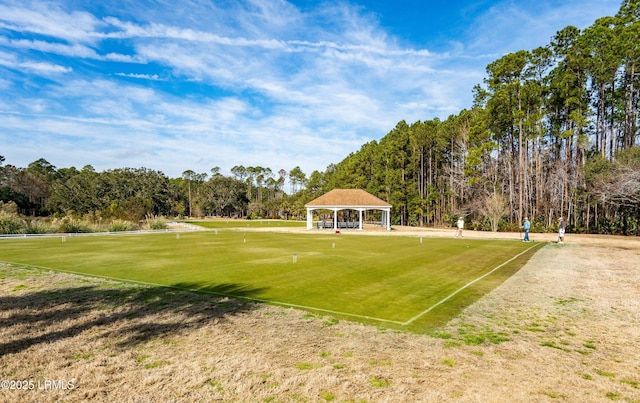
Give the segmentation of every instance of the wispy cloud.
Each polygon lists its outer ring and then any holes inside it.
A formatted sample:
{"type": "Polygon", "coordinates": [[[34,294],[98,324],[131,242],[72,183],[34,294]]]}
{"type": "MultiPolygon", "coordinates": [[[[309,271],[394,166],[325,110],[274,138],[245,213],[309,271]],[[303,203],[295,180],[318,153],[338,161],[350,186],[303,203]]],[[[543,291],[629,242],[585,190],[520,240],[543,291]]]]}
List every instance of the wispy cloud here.
{"type": "Polygon", "coordinates": [[[8,68],[15,69],[25,70],[45,75],[65,73],[72,72],[71,68],[52,63],[30,60],[21,60],[13,54],[0,52],[0,65],[8,68]]]}
{"type": "Polygon", "coordinates": [[[28,50],[54,54],[65,57],[111,61],[134,63],[144,62],[131,56],[115,53],[109,53],[102,55],[98,54],[95,50],[87,46],[79,44],[71,44],[56,42],[51,42],[40,40],[28,40],[24,39],[14,40],[7,39],[6,37],[0,37],[0,46],[4,46],[8,48],[28,50]]]}
{"type": "Polygon", "coordinates": [[[159,81],[164,81],[156,74],[150,74],[152,75],[146,74],[125,73],[115,73],[115,75],[123,77],[133,78],[146,80],[159,81]]]}
{"type": "MultiPolygon", "coordinates": [[[[41,156],[60,166],[93,164],[98,169],[143,165],[177,175],[187,169],[206,172],[215,165],[227,170],[236,164],[269,166],[275,170],[299,165],[308,173],[339,161],[371,139],[379,139],[403,119],[409,122],[447,116],[470,106],[472,85],[482,82],[485,65],[501,53],[547,44],[550,34],[575,20],[588,21],[585,7],[572,0],[525,2],[495,0],[466,27],[460,27],[461,36],[452,38],[450,48],[436,52],[419,42],[405,44],[381,25],[375,14],[358,4],[309,2],[303,8],[282,0],[249,0],[224,3],[199,0],[154,3],[154,7],[142,9],[138,3],[117,0],[99,3],[84,1],[73,2],[0,0],[0,139],[6,159],[25,165],[41,156]]],[[[616,0],[598,0],[606,6],[616,0]]]]}
{"type": "Polygon", "coordinates": [[[620,6],[621,0],[599,0],[586,3],[581,0],[565,0],[561,1],[545,0],[527,0],[521,1],[505,0],[497,2],[484,13],[476,17],[476,24],[467,31],[467,51],[480,54],[484,54],[491,58],[500,56],[506,52],[514,52],[521,49],[531,50],[536,47],[548,45],[555,33],[569,25],[585,28],[594,23],[596,18],[613,14],[620,6]]]}
{"type": "Polygon", "coordinates": [[[61,6],[48,2],[37,1],[32,1],[13,3],[15,5],[0,4],[0,27],[9,30],[19,32],[28,32],[80,43],[90,41],[95,37],[96,29],[103,24],[100,20],[91,14],[83,11],[75,11],[67,12],[63,10],[61,6]]]}

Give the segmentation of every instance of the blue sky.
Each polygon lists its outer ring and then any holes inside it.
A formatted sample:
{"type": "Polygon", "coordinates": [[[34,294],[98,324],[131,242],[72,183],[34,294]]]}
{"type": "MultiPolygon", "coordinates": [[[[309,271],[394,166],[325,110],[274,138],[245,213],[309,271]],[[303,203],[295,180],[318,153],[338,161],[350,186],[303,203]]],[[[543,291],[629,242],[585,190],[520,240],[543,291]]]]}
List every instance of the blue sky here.
{"type": "Polygon", "coordinates": [[[60,1],[0,0],[0,154],[6,157],[5,163],[23,167],[42,157],[58,168],[91,165],[98,171],[127,167],[147,167],[177,178],[186,170],[208,173],[216,165],[226,175],[234,165],[270,167],[274,172],[299,166],[308,175],[342,159],[368,141],[380,139],[402,119],[410,123],[449,116],[471,106],[473,86],[482,82],[487,64],[510,52],[546,45],[557,31],[571,24],[584,29],[600,17],[617,13],[621,0],[501,0],[455,1],[363,0],[359,1],[209,0],[76,0],[60,1]]]}

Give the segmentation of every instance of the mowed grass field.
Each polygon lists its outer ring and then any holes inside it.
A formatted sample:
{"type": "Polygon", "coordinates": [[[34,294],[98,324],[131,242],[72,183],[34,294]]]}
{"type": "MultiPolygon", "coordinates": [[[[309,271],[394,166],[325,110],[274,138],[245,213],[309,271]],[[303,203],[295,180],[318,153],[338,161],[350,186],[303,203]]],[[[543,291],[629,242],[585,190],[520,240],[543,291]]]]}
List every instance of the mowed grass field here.
{"type": "Polygon", "coordinates": [[[331,232],[285,233],[244,231],[240,229],[221,228],[216,230],[173,233],[65,237],[0,239],[0,261],[97,276],[198,291],[218,296],[227,296],[302,308],[316,314],[420,333],[427,332],[448,321],[464,308],[503,282],[519,269],[541,244],[529,244],[511,240],[479,240],[385,236],[335,234],[331,232]]]}
{"type": "Polygon", "coordinates": [[[191,220],[186,222],[207,228],[214,229],[240,229],[247,228],[245,229],[256,228],[306,228],[306,221],[284,220],[249,220],[231,219],[227,220],[220,219],[216,220],[202,220],[204,221],[191,220]]]}

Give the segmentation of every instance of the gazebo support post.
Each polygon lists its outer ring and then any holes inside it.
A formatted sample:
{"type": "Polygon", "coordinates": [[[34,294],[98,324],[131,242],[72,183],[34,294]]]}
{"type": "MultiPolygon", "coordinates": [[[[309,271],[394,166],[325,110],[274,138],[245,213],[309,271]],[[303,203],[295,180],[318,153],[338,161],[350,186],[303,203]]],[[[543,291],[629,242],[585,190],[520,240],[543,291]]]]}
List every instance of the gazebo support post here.
{"type": "Polygon", "coordinates": [[[307,208],[307,230],[311,230],[313,227],[313,209],[307,208]]]}

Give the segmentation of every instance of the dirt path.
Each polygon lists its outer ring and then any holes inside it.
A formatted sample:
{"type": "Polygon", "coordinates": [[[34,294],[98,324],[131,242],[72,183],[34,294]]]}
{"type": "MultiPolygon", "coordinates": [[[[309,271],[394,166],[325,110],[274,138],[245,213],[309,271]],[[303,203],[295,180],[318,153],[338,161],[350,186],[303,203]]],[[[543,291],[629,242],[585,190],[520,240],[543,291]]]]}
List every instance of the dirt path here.
{"type": "Polygon", "coordinates": [[[127,286],[112,282],[0,266],[0,380],[33,380],[34,388],[28,391],[0,390],[0,401],[119,401],[342,402],[432,402],[436,401],[481,402],[544,401],[599,402],[618,401],[640,402],[640,243],[639,239],[568,236],[566,245],[550,244],[543,248],[516,275],[473,305],[434,336],[400,334],[289,309],[230,301],[211,303],[209,298],[127,286]],[[53,390],[52,385],[74,387],[70,390],[53,390]]]}

